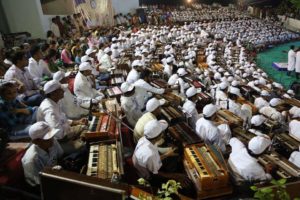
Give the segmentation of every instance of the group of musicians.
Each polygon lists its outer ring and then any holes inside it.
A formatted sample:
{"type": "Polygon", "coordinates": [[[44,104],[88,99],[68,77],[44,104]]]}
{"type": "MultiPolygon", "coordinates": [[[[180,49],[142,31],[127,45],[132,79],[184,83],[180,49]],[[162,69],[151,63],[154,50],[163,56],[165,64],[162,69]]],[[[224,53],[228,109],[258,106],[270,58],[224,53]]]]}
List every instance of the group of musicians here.
{"type": "MultiPolygon", "coordinates": [[[[30,107],[19,101],[17,97],[30,81],[35,78],[28,75],[18,78],[18,70],[25,68],[24,53],[20,52],[15,55],[10,76],[1,82],[0,95],[1,99],[1,119],[6,119],[11,126],[17,125],[21,115],[26,117],[22,118],[24,126],[12,130],[9,137],[31,137],[32,143],[22,160],[26,180],[32,187],[40,184],[39,172],[46,166],[55,166],[62,157],[86,148],[84,137],[87,133],[89,109],[100,104],[108,97],[104,88],[111,87],[110,80],[114,78],[114,71],[119,69],[121,65],[128,64],[129,72],[124,78],[125,82],[119,85],[122,92],[117,98],[122,109],[122,114],[116,117],[123,120],[122,124],[130,129],[136,146],[132,156],[133,164],[139,176],[144,178],[157,186],[169,179],[176,179],[184,189],[190,187],[191,183],[183,168],[180,147],[168,142],[167,136],[168,128],[174,125],[172,110],[179,110],[182,115],[181,122],[186,122],[203,143],[216,145],[228,161],[228,166],[236,182],[270,180],[276,169],[275,163],[262,166],[256,158],[273,150],[273,139],[275,134],[287,134],[300,144],[300,108],[292,90],[285,91],[281,84],[274,82],[254,63],[244,46],[233,41],[215,40],[202,33],[196,23],[191,24],[155,27],[149,27],[131,35],[132,41],[124,40],[124,33],[113,39],[110,45],[99,49],[92,47],[86,50],[77,71],[66,73],[59,71],[52,75],[52,79],[44,84],[38,83],[43,89],[43,101],[36,107],[30,107]],[[250,140],[242,140],[233,130],[236,126],[254,135],[250,140]],[[220,118],[219,110],[225,110],[228,115],[227,119],[220,118]],[[163,113],[164,107],[172,107],[168,117],[163,113]],[[73,87],[67,84],[71,76],[75,77],[73,87]],[[201,94],[211,98],[207,101],[201,101],[201,94]],[[174,102],[166,97],[171,94],[175,96],[174,102]],[[165,84],[159,86],[153,83],[158,80],[165,84]],[[240,119],[242,123],[233,123],[235,119],[240,119]],[[266,126],[267,122],[272,122],[272,127],[266,126]],[[161,68],[153,68],[158,64],[161,68]],[[24,87],[18,82],[25,83],[24,87]]],[[[300,167],[300,151],[294,151],[287,159],[297,167],[300,167]]]]}

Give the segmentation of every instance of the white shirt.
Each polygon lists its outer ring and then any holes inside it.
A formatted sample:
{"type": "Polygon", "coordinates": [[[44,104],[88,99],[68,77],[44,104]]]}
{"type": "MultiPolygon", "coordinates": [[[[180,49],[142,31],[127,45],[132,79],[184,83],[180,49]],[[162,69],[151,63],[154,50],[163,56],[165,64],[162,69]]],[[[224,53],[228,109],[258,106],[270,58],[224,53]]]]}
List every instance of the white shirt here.
{"type": "Polygon", "coordinates": [[[229,103],[228,101],[229,105],[229,111],[230,111],[240,117],[242,117],[241,105],[230,99],[228,99],[229,103]]]}
{"type": "Polygon", "coordinates": [[[56,37],[61,37],[60,31],[58,25],[56,25],[56,24],[52,22],[50,26],[50,30],[53,32],[56,37]]]}
{"type": "Polygon", "coordinates": [[[299,132],[300,128],[300,121],[298,120],[292,120],[289,124],[289,134],[292,135],[297,138],[300,139],[300,130],[299,132]]]}
{"type": "Polygon", "coordinates": [[[183,109],[189,116],[190,117],[189,124],[193,129],[195,129],[197,120],[199,119],[199,115],[196,108],[196,104],[193,102],[189,100],[185,100],[187,101],[183,104],[183,109]]]}
{"type": "Polygon", "coordinates": [[[215,144],[215,145],[219,146],[222,151],[225,151],[225,145],[222,139],[222,137],[217,127],[213,122],[202,117],[196,123],[196,132],[199,137],[204,140],[205,143],[215,144]]]}
{"type": "Polygon", "coordinates": [[[24,171],[26,182],[32,186],[35,186],[40,184],[40,179],[39,172],[41,172],[44,168],[45,167],[52,167],[56,165],[57,164],[57,160],[63,155],[63,151],[61,147],[58,142],[54,138],[53,145],[53,146],[49,148],[49,153],[48,153],[33,143],[26,152],[22,159],[22,164],[24,171]]]}
{"type": "Polygon", "coordinates": [[[101,68],[103,68],[107,70],[110,68],[112,68],[112,62],[110,56],[108,54],[104,54],[101,58],[100,60],[101,68]]]}
{"type": "Polygon", "coordinates": [[[166,64],[165,63],[163,72],[169,76],[173,75],[172,74],[173,66],[168,64],[166,64]]]}
{"type": "Polygon", "coordinates": [[[152,86],[144,80],[142,79],[138,79],[134,84],[134,85],[136,89],[136,98],[140,108],[144,108],[146,102],[151,95],[148,94],[148,92],[151,92],[155,94],[163,94],[165,90],[161,88],[157,88],[152,86]]]}
{"type": "Polygon", "coordinates": [[[180,78],[178,78],[178,82],[180,89],[180,95],[184,97],[185,97],[185,91],[188,87],[189,89],[189,84],[185,82],[184,82],[183,78],[178,77],[180,78]]]}
{"type": "Polygon", "coordinates": [[[29,63],[28,68],[30,73],[37,85],[40,85],[43,79],[43,76],[46,75],[50,77],[52,77],[52,73],[49,71],[47,63],[41,59],[38,63],[33,57],[29,58],[29,63]]]}
{"type": "Polygon", "coordinates": [[[139,78],[139,74],[137,70],[133,68],[132,70],[131,68],[131,70],[128,74],[126,81],[127,82],[131,84],[135,83],[139,78]]]}
{"type": "Polygon", "coordinates": [[[141,111],[141,108],[140,108],[135,95],[133,95],[129,97],[121,96],[120,100],[121,104],[121,106],[126,116],[126,118],[129,123],[132,127],[135,127],[136,124],[139,119],[143,114],[141,111]]]}
{"type": "Polygon", "coordinates": [[[219,105],[221,108],[226,109],[228,108],[229,104],[229,102],[227,96],[225,92],[221,90],[217,90],[216,93],[216,97],[215,95],[216,101],[216,105],[219,105]]]}
{"type": "Polygon", "coordinates": [[[104,97],[104,95],[93,88],[91,82],[89,78],[85,76],[80,72],[78,72],[75,78],[74,83],[74,92],[77,97],[80,101],[87,101],[91,99],[95,99],[100,100],[104,97]]]}
{"type": "Polygon", "coordinates": [[[70,125],[72,122],[72,120],[68,120],[66,116],[62,111],[60,105],[48,98],[45,98],[38,109],[36,118],[37,116],[37,121],[44,121],[48,123],[51,128],[59,129],[59,131],[55,136],[55,138],[60,139],[64,138],[69,132],[70,130],[70,125]]]}
{"type": "Polygon", "coordinates": [[[288,69],[289,71],[293,71],[295,69],[296,57],[296,52],[295,54],[294,50],[290,49],[288,53],[288,69]]]}
{"type": "Polygon", "coordinates": [[[296,61],[295,66],[296,70],[294,70],[298,73],[300,73],[300,52],[299,50],[296,54],[296,61]]]}
{"type": "Polygon", "coordinates": [[[151,174],[157,174],[162,165],[162,164],[158,150],[156,146],[155,146],[148,140],[144,137],[142,137],[138,142],[133,155],[133,163],[135,167],[138,171],[140,176],[144,178],[149,178],[151,174]]]}

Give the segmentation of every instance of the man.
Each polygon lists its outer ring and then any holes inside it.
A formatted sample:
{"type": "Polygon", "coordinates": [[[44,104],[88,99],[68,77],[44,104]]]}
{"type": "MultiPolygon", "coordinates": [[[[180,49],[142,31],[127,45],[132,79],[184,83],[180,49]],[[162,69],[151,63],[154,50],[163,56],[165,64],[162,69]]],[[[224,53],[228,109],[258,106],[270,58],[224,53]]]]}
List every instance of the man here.
{"type": "Polygon", "coordinates": [[[225,143],[222,138],[220,131],[213,121],[215,119],[217,110],[217,106],[212,104],[207,104],[203,109],[203,117],[200,118],[196,123],[196,132],[199,137],[204,140],[205,143],[214,144],[218,146],[224,153],[225,149],[225,143]]]}
{"type": "Polygon", "coordinates": [[[177,71],[177,73],[179,77],[177,81],[179,86],[179,92],[180,96],[185,97],[185,92],[186,90],[189,86],[189,84],[185,82],[184,77],[189,73],[183,68],[179,68],[177,71]]]}
{"type": "Polygon", "coordinates": [[[85,62],[83,63],[81,63],[79,67],[79,71],[76,76],[74,82],[74,92],[77,97],[79,101],[83,102],[92,99],[92,103],[97,103],[105,96],[100,92],[93,88],[92,82],[90,77],[91,75],[92,68],[90,64],[91,63],[85,62]]]}
{"type": "Polygon", "coordinates": [[[295,69],[296,55],[296,54],[294,50],[295,46],[293,44],[290,48],[289,52],[288,53],[288,70],[287,75],[290,76],[292,71],[296,70],[295,69]]]}
{"type": "Polygon", "coordinates": [[[132,63],[132,68],[128,74],[127,79],[126,77],[126,82],[130,83],[131,84],[135,83],[140,77],[140,73],[141,69],[140,69],[142,66],[142,64],[140,60],[134,60],[132,63]]]}
{"type": "Polygon", "coordinates": [[[289,134],[294,137],[298,139],[299,141],[300,137],[300,130],[299,132],[300,128],[300,108],[293,109],[294,110],[292,113],[292,109],[288,112],[290,112],[291,116],[291,120],[289,124],[289,134]]]}
{"type": "Polygon", "coordinates": [[[113,69],[113,63],[111,59],[112,52],[110,48],[108,47],[104,49],[104,53],[105,53],[101,58],[99,63],[101,64],[100,70],[101,68],[103,71],[107,71],[106,72],[111,70],[112,67],[113,69]]]}
{"type": "Polygon", "coordinates": [[[242,112],[241,107],[242,105],[236,102],[239,97],[240,96],[241,96],[239,89],[235,87],[230,87],[228,94],[228,102],[227,109],[233,113],[240,117],[242,117],[242,112]]]}
{"type": "Polygon", "coordinates": [[[13,64],[8,70],[5,74],[4,78],[6,79],[4,80],[13,80],[15,79],[23,84],[23,86],[19,88],[18,89],[18,98],[23,101],[26,105],[31,106],[39,106],[43,99],[43,96],[41,95],[38,87],[33,80],[33,79],[28,70],[26,67],[28,64],[28,60],[26,57],[24,52],[16,52],[13,56],[12,60],[13,64]]]}
{"type": "Polygon", "coordinates": [[[256,98],[255,99],[254,104],[256,108],[257,106],[257,109],[261,109],[262,107],[269,106],[269,104],[268,100],[270,96],[270,93],[268,91],[264,90],[262,91],[261,92],[261,96],[256,98]]]}
{"type": "Polygon", "coordinates": [[[50,30],[52,31],[56,38],[60,38],[61,36],[61,35],[58,25],[57,26],[56,22],[57,24],[56,19],[54,16],[51,20],[52,22],[50,26],[50,30]]]}
{"type": "Polygon", "coordinates": [[[89,112],[87,108],[91,107],[90,106],[90,101],[82,102],[79,104],[76,97],[71,92],[68,87],[69,77],[69,73],[65,73],[61,71],[57,71],[53,76],[53,80],[55,80],[58,82],[60,82],[64,91],[64,97],[59,102],[63,112],[65,113],[68,118],[73,119],[78,119],[82,117],[82,116],[86,116],[89,112]]]}
{"type": "Polygon", "coordinates": [[[54,137],[59,130],[57,129],[53,129],[45,122],[37,122],[30,127],[29,131],[29,135],[32,141],[32,145],[28,148],[25,154],[22,159],[22,164],[24,172],[26,182],[30,185],[34,187],[40,185],[40,177],[39,173],[46,167],[53,167],[58,164],[58,160],[62,157],[63,151],[61,147],[54,137]]]}
{"type": "Polygon", "coordinates": [[[231,145],[232,151],[229,157],[228,161],[229,167],[233,174],[234,178],[237,183],[241,183],[247,181],[253,182],[254,181],[266,181],[272,178],[270,174],[272,170],[271,166],[266,166],[266,173],[262,166],[258,163],[256,157],[260,155],[271,145],[271,141],[269,138],[265,138],[261,136],[256,136],[249,141],[248,147],[251,154],[248,153],[248,150],[242,142],[236,138],[232,138],[229,143],[231,145]]]}
{"type": "Polygon", "coordinates": [[[64,91],[62,88],[60,83],[54,80],[53,80],[46,83],[44,87],[44,92],[46,96],[45,100],[43,101],[38,109],[37,116],[37,121],[44,121],[48,123],[51,128],[59,129],[55,136],[60,142],[65,153],[71,153],[81,148],[83,144],[80,140],[80,135],[87,124],[87,119],[83,118],[79,120],[69,120],[66,116],[64,112],[62,112],[60,105],[57,103],[64,97],[64,91]]]}
{"type": "Polygon", "coordinates": [[[39,46],[34,46],[32,47],[31,48],[30,53],[32,57],[30,58],[29,59],[29,63],[28,67],[29,71],[35,82],[38,86],[42,86],[45,82],[45,80],[47,80],[52,77],[52,75],[48,68],[44,65],[41,65],[40,63],[42,60],[43,56],[41,50],[39,46]],[[48,78],[48,79],[45,77],[46,75],[48,78]]]}
{"type": "Polygon", "coordinates": [[[228,102],[228,98],[227,91],[228,86],[227,82],[224,82],[224,81],[219,84],[219,90],[216,91],[215,100],[216,98],[216,105],[219,105],[221,108],[226,109],[227,109],[228,102]]]}
{"type": "Polygon", "coordinates": [[[161,114],[161,110],[160,106],[164,103],[155,98],[153,98],[149,100],[146,105],[146,110],[147,112],[140,117],[135,126],[134,131],[134,138],[136,142],[142,137],[144,136],[144,127],[146,123],[152,120],[157,119],[158,119],[161,114]]]}
{"type": "Polygon", "coordinates": [[[166,77],[170,77],[172,74],[173,68],[173,64],[174,58],[170,56],[170,58],[169,56],[166,60],[166,64],[164,66],[164,73],[168,76],[166,77]]]}
{"type": "Polygon", "coordinates": [[[196,103],[198,100],[197,89],[194,87],[190,87],[186,92],[186,96],[187,98],[184,104],[183,105],[183,111],[187,113],[188,121],[190,126],[195,130],[196,126],[196,123],[199,118],[199,115],[196,108],[196,103]]]}
{"type": "Polygon", "coordinates": [[[134,85],[127,83],[129,82],[125,82],[121,85],[121,89],[123,93],[120,100],[122,109],[123,109],[124,113],[129,124],[133,127],[135,127],[136,124],[139,119],[142,115],[141,107],[139,107],[139,105],[137,101],[137,98],[135,89],[134,85]]]}
{"type": "Polygon", "coordinates": [[[296,53],[296,59],[295,68],[296,74],[296,78],[299,79],[300,71],[300,49],[298,49],[296,53]]]}
{"type": "Polygon", "coordinates": [[[260,109],[259,112],[260,113],[268,117],[269,118],[278,122],[282,122],[284,121],[284,117],[283,116],[280,112],[276,110],[276,106],[280,105],[282,102],[282,100],[278,98],[274,98],[270,100],[269,105],[270,106],[265,106],[260,109]]]}
{"type": "Polygon", "coordinates": [[[156,120],[151,120],[145,125],[144,130],[145,136],[139,139],[138,143],[135,149],[133,156],[133,163],[135,167],[138,170],[138,174],[142,177],[152,182],[158,186],[160,186],[162,182],[164,182],[170,179],[174,179],[182,184],[182,187],[186,187],[188,180],[183,174],[176,173],[164,172],[162,169],[165,163],[163,163],[165,159],[171,156],[175,156],[174,152],[176,149],[172,147],[169,151],[162,155],[159,154],[159,151],[156,145],[160,141],[162,136],[162,132],[168,127],[167,123],[160,122],[156,120]]]}

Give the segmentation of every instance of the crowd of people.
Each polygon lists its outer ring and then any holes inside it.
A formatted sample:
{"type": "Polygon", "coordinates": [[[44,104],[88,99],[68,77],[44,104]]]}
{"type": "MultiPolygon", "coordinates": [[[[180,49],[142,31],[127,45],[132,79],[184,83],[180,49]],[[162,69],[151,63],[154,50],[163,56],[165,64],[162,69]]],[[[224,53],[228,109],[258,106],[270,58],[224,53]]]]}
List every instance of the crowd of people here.
{"type": "MultiPolygon", "coordinates": [[[[91,105],[98,105],[106,96],[106,91],[110,86],[111,76],[126,55],[131,54],[132,59],[125,60],[130,69],[125,82],[119,86],[122,92],[120,103],[125,116],[124,122],[133,129],[133,136],[136,146],[132,156],[134,166],[140,176],[154,182],[158,180],[175,179],[185,188],[190,184],[186,174],[178,172],[180,159],[169,159],[178,156],[175,147],[162,148],[164,132],[169,125],[167,121],[161,119],[161,108],[167,101],[156,96],[172,92],[182,99],[181,109],[188,117],[188,124],[205,143],[217,145],[225,155],[229,156],[228,164],[237,181],[251,181],[270,180],[273,168],[269,166],[266,170],[257,162],[256,157],[266,152],[272,144],[272,139],[265,131],[264,123],[269,119],[280,125],[278,130],[286,132],[296,138],[300,138],[300,108],[296,106],[283,110],[278,109],[288,99],[294,99],[295,93],[291,90],[285,90],[281,84],[271,80],[266,73],[257,66],[246,47],[248,41],[256,47],[285,42],[300,38],[298,34],[286,30],[274,23],[252,18],[244,14],[226,9],[214,10],[208,6],[202,11],[195,10],[185,11],[173,11],[173,22],[169,25],[140,24],[130,31],[119,27],[100,27],[88,29],[79,14],[71,20],[63,17],[65,24],[61,26],[58,18],[53,18],[51,29],[47,34],[47,42],[41,45],[35,44],[26,44],[1,54],[0,60],[3,66],[0,87],[0,125],[6,132],[10,140],[14,141],[30,137],[32,142],[22,160],[26,180],[32,187],[40,184],[39,173],[44,167],[56,165],[61,157],[80,151],[86,146],[82,138],[88,127],[87,117],[91,105]],[[219,109],[225,109],[244,120],[243,128],[256,135],[246,144],[232,136],[231,127],[227,124],[214,122],[219,109]],[[157,88],[150,84],[153,72],[151,67],[154,62],[162,64],[161,77],[167,82],[168,88],[157,88]],[[196,108],[199,92],[205,92],[211,96],[213,101],[200,109],[196,108]],[[205,55],[206,67],[200,66],[198,60],[200,51],[205,55]],[[190,83],[188,77],[201,82],[204,87],[196,88],[190,83]],[[192,22],[182,24],[175,19],[184,20],[194,11],[192,22]],[[243,92],[242,87],[248,87],[252,94],[243,92]],[[249,103],[242,103],[237,99],[246,99],[249,103]],[[258,111],[254,113],[251,103],[258,111]]],[[[300,168],[300,152],[294,152],[289,160],[300,168]]],[[[130,17],[119,15],[115,17],[119,24],[129,24],[130,17]]]]}

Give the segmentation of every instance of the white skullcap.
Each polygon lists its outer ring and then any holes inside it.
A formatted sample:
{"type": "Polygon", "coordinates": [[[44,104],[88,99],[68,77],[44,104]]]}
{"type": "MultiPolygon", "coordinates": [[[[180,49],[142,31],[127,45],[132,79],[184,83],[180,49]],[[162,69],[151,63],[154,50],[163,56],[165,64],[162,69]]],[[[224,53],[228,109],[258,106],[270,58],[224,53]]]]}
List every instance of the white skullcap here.
{"type": "Polygon", "coordinates": [[[134,85],[127,82],[123,82],[125,83],[122,83],[121,87],[121,91],[124,93],[131,91],[134,89],[134,85]]]}
{"type": "Polygon", "coordinates": [[[87,55],[85,55],[81,57],[81,63],[89,61],[91,61],[91,58],[87,55]]]}
{"type": "Polygon", "coordinates": [[[258,155],[264,152],[266,148],[270,146],[271,145],[271,141],[269,137],[265,135],[261,135],[263,136],[256,136],[251,139],[248,144],[248,149],[252,151],[254,154],[258,155]]]}
{"type": "Polygon", "coordinates": [[[62,87],[61,86],[61,85],[58,81],[52,80],[50,81],[49,81],[45,84],[43,89],[45,94],[48,94],[62,87]]]}
{"type": "Polygon", "coordinates": [[[223,90],[227,88],[228,86],[227,82],[222,82],[219,84],[219,88],[223,90]]]}
{"type": "Polygon", "coordinates": [[[231,146],[233,154],[234,153],[235,153],[239,151],[243,148],[245,148],[245,146],[238,138],[234,137],[232,137],[229,142],[230,147],[231,146]]]}
{"type": "Polygon", "coordinates": [[[141,66],[142,66],[142,64],[140,60],[134,60],[132,63],[132,67],[141,66]]]}
{"type": "Polygon", "coordinates": [[[300,117],[300,108],[299,107],[293,106],[289,111],[289,112],[292,116],[292,118],[296,118],[300,117]]]}
{"type": "Polygon", "coordinates": [[[47,140],[51,139],[54,135],[60,131],[59,129],[51,129],[51,127],[47,123],[43,121],[39,121],[32,125],[29,129],[29,135],[32,140],[39,139],[47,140]]]}
{"type": "Polygon", "coordinates": [[[107,53],[111,52],[111,49],[108,47],[104,49],[104,53],[107,53]]]}
{"type": "Polygon", "coordinates": [[[214,79],[217,80],[221,79],[221,74],[217,72],[217,73],[214,74],[214,79]]]}
{"type": "Polygon", "coordinates": [[[208,76],[209,75],[209,71],[207,70],[204,71],[204,76],[208,76]]]}
{"type": "Polygon", "coordinates": [[[234,81],[233,80],[231,84],[234,88],[235,87],[239,85],[239,81],[235,80],[234,81]]]}
{"type": "Polygon", "coordinates": [[[283,101],[279,98],[272,98],[269,103],[270,103],[270,106],[275,107],[281,103],[283,101]]]}
{"type": "Polygon", "coordinates": [[[251,124],[255,126],[259,126],[265,122],[266,120],[266,118],[262,115],[254,115],[251,119],[251,124]]]}
{"type": "Polygon", "coordinates": [[[197,89],[195,87],[191,87],[186,91],[186,95],[188,98],[193,96],[197,94],[197,89]]]}
{"type": "Polygon", "coordinates": [[[84,62],[80,64],[79,67],[79,71],[92,70],[92,68],[91,64],[87,62],[84,62]]]}
{"type": "Polygon", "coordinates": [[[229,92],[229,93],[234,94],[238,96],[241,96],[240,89],[235,87],[230,87],[229,92]]]}
{"type": "Polygon", "coordinates": [[[86,50],[85,53],[87,55],[91,55],[89,54],[94,53],[98,51],[95,49],[90,48],[86,50]]]}
{"type": "Polygon", "coordinates": [[[275,87],[283,89],[283,86],[280,84],[276,82],[273,82],[273,84],[275,87]]]}
{"type": "Polygon", "coordinates": [[[261,96],[270,96],[269,92],[265,90],[262,90],[261,92],[261,96]]]}
{"type": "Polygon", "coordinates": [[[196,68],[195,71],[197,74],[201,74],[201,70],[198,68],[196,68]]]}
{"type": "Polygon", "coordinates": [[[118,38],[114,37],[112,38],[112,42],[117,41],[117,39],[118,38]]]}
{"type": "Polygon", "coordinates": [[[179,62],[178,66],[184,66],[184,62],[182,61],[180,62],[179,62]]]}
{"type": "Polygon", "coordinates": [[[159,120],[161,121],[156,120],[152,120],[148,122],[147,122],[144,127],[144,134],[147,139],[152,139],[157,137],[168,127],[168,123],[164,120],[159,120]]]}
{"type": "Polygon", "coordinates": [[[173,62],[173,57],[168,57],[166,60],[167,63],[169,63],[173,62]]]}
{"type": "Polygon", "coordinates": [[[216,108],[218,107],[212,104],[210,104],[206,105],[203,109],[203,115],[206,117],[210,117],[216,113],[218,109],[216,108]]]}
{"type": "Polygon", "coordinates": [[[229,76],[227,79],[228,82],[233,82],[234,81],[234,77],[233,76],[229,76]]]}
{"type": "Polygon", "coordinates": [[[180,76],[183,76],[187,74],[186,70],[184,68],[180,68],[177,70],[177,74],[180,76]]]}
{"type": "Polygon", "coordinates": [[[264,85],[266,85],[267,82],[266,81],[264,78],[260,77],[259,80],[259,84],[264,85]]]}
{"type": "Polygon", "coordinates": [[[57,71],[57,72],[53,74],[53,80],[55,80],[59,82],[60,81],[64,78],[69,76],[70,74],[70,72],[64,73],[66,72],[61,71],[57,71]]]}
{"type": "Polygon", "coordinates": [[[294,91],[291,89],[290,89],[286,92],[291,95],[295,95],[294,91]]]}
{"type": "Polygon", "coordinates": [[[157,108],[161,106],[161,104],[159,100],[155,98],[153,98],[149,100],[148,101],[146,105],[146,109],[148,112],[152,112],[157,109],[157,108]]]}

